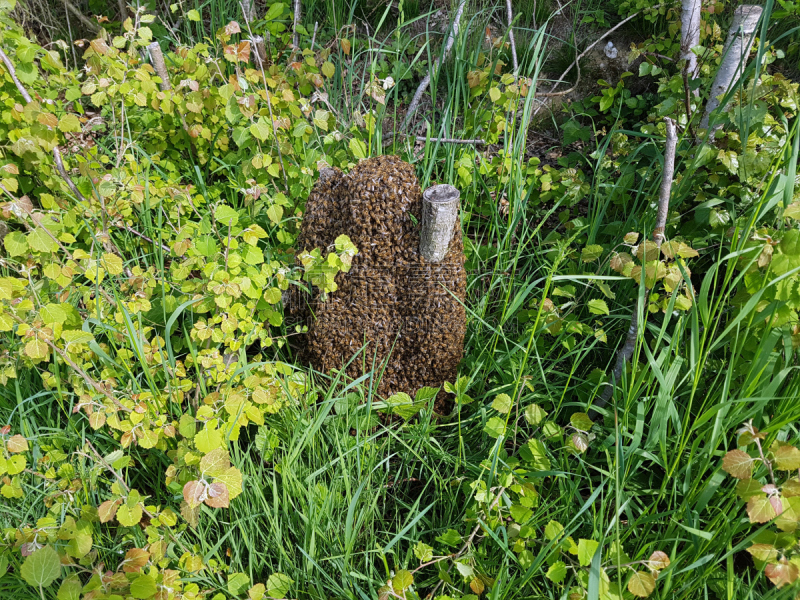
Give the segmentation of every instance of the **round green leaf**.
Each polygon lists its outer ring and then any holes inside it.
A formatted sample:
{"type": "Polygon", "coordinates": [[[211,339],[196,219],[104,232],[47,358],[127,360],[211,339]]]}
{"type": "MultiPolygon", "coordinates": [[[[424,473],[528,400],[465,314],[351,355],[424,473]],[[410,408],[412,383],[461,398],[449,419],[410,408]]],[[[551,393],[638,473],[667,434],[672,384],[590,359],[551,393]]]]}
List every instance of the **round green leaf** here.
{"type": "Polygon", "coordinates": [[[61,566],[59,556],[57,552],[52,546],[47,545],[37,550],[27,557],[20,570],[21,577],[30,585],[36,587],[47,587],[51,584],[60,576],[61,570],[61,566]]]}

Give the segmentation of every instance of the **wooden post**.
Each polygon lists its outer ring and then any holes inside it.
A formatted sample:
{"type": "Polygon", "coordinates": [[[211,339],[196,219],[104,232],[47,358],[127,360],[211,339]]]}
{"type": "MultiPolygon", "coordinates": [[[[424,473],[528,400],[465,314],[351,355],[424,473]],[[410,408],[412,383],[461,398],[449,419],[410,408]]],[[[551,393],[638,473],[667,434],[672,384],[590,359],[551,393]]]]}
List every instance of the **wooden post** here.
{"type": "Polygon", "coordinates": [[[741,5],[736,9],[723,51],[722,61],[715,77],[700,127],[704,129],[708,128],[710,114],[721,105],[719,97],[725,94],[742,74],[746,65],[748,56],[762,11],[762,7],[753,5],[741,5]]]}
{"type": "Polygon", "coordinates": [[[159,42],[153,42],[147,46],[147,47],[150,54],[152,65],[157,75],[161,78],[160,90],[165,91],[171,89],[171,84],[162,51],[158,43],[159,42]]]}
{"type": "Polygon", "coordinates": [[[422,228],[420,242],[420,252],[426,261],[437,263],[441,261],[447,253],[458,214],[460,192],[453,186],[444,184],[431,187],[423,191],[422,220],[422,228]]]}

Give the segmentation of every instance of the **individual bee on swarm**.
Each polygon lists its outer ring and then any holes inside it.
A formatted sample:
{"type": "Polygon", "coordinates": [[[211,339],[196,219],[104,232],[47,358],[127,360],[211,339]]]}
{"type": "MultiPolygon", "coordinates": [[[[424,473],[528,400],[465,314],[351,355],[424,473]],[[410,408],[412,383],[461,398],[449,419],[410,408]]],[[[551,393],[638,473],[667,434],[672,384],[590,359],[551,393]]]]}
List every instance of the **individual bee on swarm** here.
{"type": "MultiPolygon", "coordinates": [[[[456,381],[458,364],[462,358],[466,316],[464,306],[466,282],[461,226],[458,216],[458,191],[450,185],[433,186],[423,194],[412,166],[393,156],[381,156],[362,161],[347,175],[336,169],[325,169],[309,195],[298,241],[298,250],[329,247],[339,235],[346,234],[358,249],[349,272],[336,274],[337,289],[325,302],[315,295],[294,310],[309,326],[302,357],[323,374],[348,364],[346,375],[356,379],[375,367],[375,377],[381,377],[376,391],[384,398],[402,391],[412,396],[422,387],[442,388],[444,381],[456,381]],[[359,348],[363,355],[351,360],[359,348]]],[[[435,407],[440,413],[445,407],[443,391],[435,407]]]]}

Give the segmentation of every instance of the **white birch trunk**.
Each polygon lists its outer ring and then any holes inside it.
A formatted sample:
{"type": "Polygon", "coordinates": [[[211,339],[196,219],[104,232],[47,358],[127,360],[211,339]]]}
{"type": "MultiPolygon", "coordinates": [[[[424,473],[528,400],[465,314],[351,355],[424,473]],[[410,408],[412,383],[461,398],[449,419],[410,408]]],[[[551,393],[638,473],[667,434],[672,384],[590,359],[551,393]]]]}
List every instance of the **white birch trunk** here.
{"type": "Polygon", "coordinates": [[[762,11],[762,7],[753,5],[741,5],[736,9],[723,51],[722,61],[715,77],[703,117],[700,124],[701,129],[708,129],[710,114],[720,106],[720,97],[727,93],[742,75],[746,66],[748,56],[762,11]]]}

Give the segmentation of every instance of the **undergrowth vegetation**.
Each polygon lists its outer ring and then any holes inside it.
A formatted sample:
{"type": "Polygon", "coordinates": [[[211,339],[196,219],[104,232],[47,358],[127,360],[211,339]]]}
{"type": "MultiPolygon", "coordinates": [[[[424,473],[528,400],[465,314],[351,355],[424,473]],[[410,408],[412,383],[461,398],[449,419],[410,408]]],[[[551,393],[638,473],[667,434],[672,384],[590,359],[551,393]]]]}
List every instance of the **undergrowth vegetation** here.
{"type": "MultiPolygon", "coordinates": [[[[703,12],[699,77],[684,78],[680,53],[680,5],[645,1],[541,9],[535,3],[514,3],[519,72],[513,72],[504,6],[469,5],[448,56],[445,42],[456,12],[406,0],[394,4],[309,2],[295,32],[290,4],[269,1],[251,20],[234,1],[115,8],[90,39],[40,45],[19,23],[30,5],[0,0],[0,193],[0,450],[0,597],[18,600],[373,598],[745,599],[797,597],[800,568],[800,375],[800,214],[798,84],[788,77],[797,62],[796,4],[767,1],[745,72],[703,130],[699,125],[732,13],[719,1],[703,12]],[[468,276],[466,346],[458,380],[443,383],[453,410],[437,415],[430,390],[379,398],[380,365],[356,381],[339,372],[316,373],[298,359],[305,324],[293,322],[287,303],[296,290],[336,294],[336,274],[348,271],[358,248],[344,235],[331,247],[304,251],[295,244],[309,191],[326,166],[348,171],[363,158],[394,153],[414,165],[421,184],[449,183],[459,188],[468,276]],[[548,83],[615,22],[630,15],[638,36],[611,67],[583,68],[592,92],[553,101],[548,83]],[[677,122],[679,138],[663,243],[652,241],[665,165],[666,117],[677,122]],[[402,124],[418,83],[430,71],[430,91],[410,126],[402,124]],[[589,44],[552,35],[550,28],[569,20],[591,38],[589,44]],[[634,321],[631,358],[614,382],[611,369],[634,321]],[[166,59],[166,80],[154,69],[155,41],[166,59]]],[[[372,360],[367,345],[354,360],[372,360]]]]}

